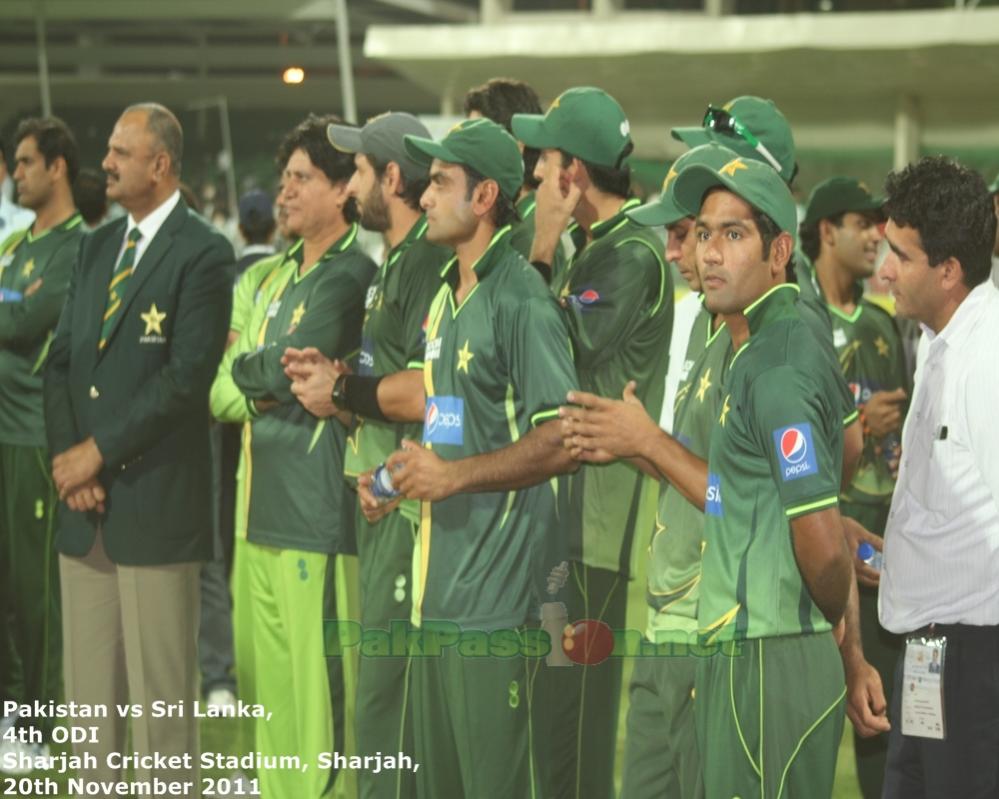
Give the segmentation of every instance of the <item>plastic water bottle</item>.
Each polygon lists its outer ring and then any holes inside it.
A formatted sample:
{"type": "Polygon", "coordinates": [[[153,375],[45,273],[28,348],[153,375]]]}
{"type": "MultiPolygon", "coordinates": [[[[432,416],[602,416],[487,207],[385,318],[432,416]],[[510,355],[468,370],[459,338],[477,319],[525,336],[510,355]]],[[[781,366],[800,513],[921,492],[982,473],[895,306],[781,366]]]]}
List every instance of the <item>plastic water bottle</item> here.
{"type": "Polygon", "coordinates": [[[0,288],[0,302],[19,302],[23,300],[23,294],[15,290],[4,288],[0,288]]]}
{"type": "Polygon", "coordinates": [[[398,497],[399,493],[393,485],[390,472],[387,466],[383,462],[375,471],[373,475],[371,488],[373,495],[383,503],[390,501],[398,497]]]}
{"type": "Polygon", "coordinates": [[[883,554],[875,549],[871,544],[865,541],[860,543],[857,550],[857,554],[859,559],[871,568],[879,572],[881,571],[883,562],[883,554]]]}

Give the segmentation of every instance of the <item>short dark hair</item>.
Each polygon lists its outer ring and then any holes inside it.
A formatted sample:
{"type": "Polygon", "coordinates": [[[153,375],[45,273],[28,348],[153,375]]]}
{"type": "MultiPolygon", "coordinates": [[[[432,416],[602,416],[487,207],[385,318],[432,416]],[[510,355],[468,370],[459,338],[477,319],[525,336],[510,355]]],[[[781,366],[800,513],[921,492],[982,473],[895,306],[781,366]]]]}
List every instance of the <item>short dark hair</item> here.
{"type": "Polygon", "coordinates": [[[934,267],[953,256],[961,264],[964,284],[971,289],[986,280],[991,272],[991,258],[996,236],[996,216],[993,201],[983,178],[976,172],[945,156],[924,157],[900,171],[889,173],[885,183],[886,201],[883,210],[896,225],[916,229],[930,266],[934,267]]]}
{"type": "Polygon", "coordinates": [[[19,144],[25,138],[32,137],[48,168],[56,158],[63,158],[66,165],[68,182],[72,187],[79,173],[79,148],[72,132],[65,122],[56,117],[47,117],[43,118],[27,118],[19,124],[15,134],[15,143],[19,144]]]}
{"type": "MultiPolygon", "coordinates": [[[[481,85],[469,89],[464,98],[464,112],[466,116],[475,111],[505,128],[508,132],[513,133],[511,121],[514,114],[520,113],[531,114],[542,114],[542,108],[538,95],[530,85],[523,81],[509,78],[494,78],[481,85]]],[[[534,176],[534,171],[540,155],[540,149],[525,146],[523,152],[525,184],[535,189],[541,184],[534,176]]]]}
{"type": "Polygon", "coordinates": [[[103,173],[91,168],[85,168],[80,170],[77,178],[73,185],[74,202],[88,227],[94,227],[103,219],[107,212],[108,205],[106,195],[106,177],[103,173]]]}
{"type": "MultiPolygon", "coordinates": [[[[496,201],[492,209],[492,221],[497,229],[501,228],[520,220],[515,207],[514,200],[498,192],[496,201]]],[[[466,198],[470,200],[476,187],[487,178],[472,168],[462,164],[461,166],[466,176],[466,198]]]]}
{"type": "MultiPolygon", "coordinates": [[[[819,257],[821,249],[820,227],[821,219],[807,224],[803,223],[799,228],[799,239],[802,252],[813,262],[819,257]]],[[[845,211],[825,218],[836,227],[842,227],[845,211]]]]}
{"type": "MultiPolygon", "coordinates": [[[[429,175],[418,179],[405,177],[400,167],[400,176],[402,180],[402,188],[396,193],[412,210],[421,211],[420,200],[430,183],[429,175]]],[[[381,160],[370,154],[365,154],[365,157],[370,163],[378,181],[383,178],[389,162],[381,160]]]]}
{"type": "MultiPolygon", "coordinates": [[[[283,170],[293,153],[300,148],[305,152],[313,165],[324,173],[331,183],[335,184],[349,181],[355,169],[354,154],[339,151],[330,144],[327,135],[327,129],[330,124],[341,125],[346,124],[338,116],[330,114],[321,116],[311,114],[286,135],[279,146],[276,159],[279,168],[283,170]]],[[[343,212],[347,222],[356,222],[359,216],[355,202],[351,201],[344,205],[343,212]]]]}
{"type": "Polygon", "coordinates": [[[172,111],[159,103],[145,102],[131,105],[125,109],[125,113],[141,111],[147,114],[147,129],[151,132],[170,158],[172,174],[179,177],[181,173],[183,153],[183,130],[179,121],[172,111]]]}
{"type": "MultiPolygon", "coordinates": [[[[629,141],[618,160],[619,167],[606,167],[579,159],[586,168],[592,183],[599,191],[624,198],[628,198],[631,194],[631,170],[629,165],[624,162],[633,149],[633,143],[629,141]]],[[[563,167],[568,167],[575,156],[561,150],[563,167]]]]}
{"type": "MultiPolygon", "coordinates": [[[[751,206],[752,218],[761,238],[762,246],[762,256],[765,260],[770,257],[773,242],[783,231],[777,223],[767,214],[751,206]]],[[[794,283],[797,281],[793,250],[785,267],[786,282],[794,283]]]]}

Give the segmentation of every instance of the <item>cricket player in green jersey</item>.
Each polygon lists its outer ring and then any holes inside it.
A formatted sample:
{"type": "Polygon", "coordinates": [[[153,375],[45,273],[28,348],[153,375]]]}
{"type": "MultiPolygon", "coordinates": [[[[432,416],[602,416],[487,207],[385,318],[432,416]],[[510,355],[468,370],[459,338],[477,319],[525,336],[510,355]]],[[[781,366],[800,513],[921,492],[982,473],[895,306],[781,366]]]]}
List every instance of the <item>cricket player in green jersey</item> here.
{"type": "MultiPolygon", "coordinates": [[[[647,641],[657,645],[655,655],[636,659],[630,685],[622,795],[635,798],[667,796],[695,799],[703,794],[694,723],[694,676],[697,659],[688,653],[687,646],[695,642],[704,518],[702,510],[689,502],[670,482],[659,483],[659,505],[648,553],[646,601],[648,605],[647,641]]],[[[706,458],[708,441],[722,405],[724,378],[732,355],[731,340],[724,319],[700,308],[686,351],[689,362],[676,390],[672,434],[697,457],[706,458]]],[[[686,152],[670,167],[659,199],[627,213],[638,224],[651,227],[665,226],[668,232],[666,254],[695,287],[701,287],[696,265],[692,217],[675,203],[672,190],[678,172],[696,162],[717,168],[737,157],[733,151],[716,144],[705,144],[686,152]]],[[[645,416],[646,435],[656,436],[656,420],[645,416]]],[[[630,386],[625,396],[636,396],[630,386]]]]}
{"type": "Polygon", "coordinates": [[[739,157],[717,170],[694,165],[677,177],[676,198],[684,208],[699,208],[696,228],[708,309],[725,313],[743,312],[746,327],[732,334],[737,353],[730,366],[722,408],[709,444],[705,536],[698,624],[705,642],[734,641],[740,645],[738,655],[708,657],[698,665],[696,710],[706,795],[792,796],[831,796],[846,690],[831,628],[842,621],[854,577],[837,507],[842,467],[842,419],[835,401],[837,382],[795,307],[796,288],[783,282],[795,246],[796,212],[791,193],[771,169],[739,157]]]}
{"type": "MultiPolygon", "coordinates": [[[[662,256],[662,242],[652,230],[635,224],[626,214],[640,202],[630,198],[630,173],[626,160],[633,148],[628,120],[619,104],[601,89],[580,86],[561,93],[544,115],[516,114],[511,125],[518,139],[542,152],[535,174],[543,180],[537,195],[536,226],[531,261],[550,264],[556,247],[571,218],[577,222],[582,241],[555,290],[569,325],[579,383],[584,391],[617,397],[631,378],[637,380],[637,396],[657,417],[662,405],[673,315],[673,281],[662,256]]],[[[570,480],[571,573],[569,583],[569,615],[573,620],[588,619],[604,623],[614,630],[623,629],[634,536],[651,526],[654,510],[655,482],[627,462],[594,467],[584,466],[570,480]]],[[[614,657],[596,665],[575,665],[568,674],[552,673],[557,682],[550,687],[553,714],[561,731],[554,741],[555,793],[564,797],[612,796],[622,661],[614,657]]]]}
{"type": "MultiPolygon", "coordinates": [[[[71,187],[79,168],[78,148],[73,134],[60,119],[25,119],[17,128],[14,177],[20,203],[36,213],[31,227],[13,232],[0,246],[0,491],[0,683],[0,695],[11,691],[15,700],[28,703],[56,700],[62,695],[62,673],[58,566],[53,541],[58,496],[51,480],[42,401],[42,369],[65,298],[83,230],[82,221],[74,206],[71,187]],[[15,686],[11,664],[20,664],[21,680],[15,686]],[[8,662],[8,640],[13,650],[8,662]]],[[[47,752],[47,745],[12,741],[0,744],[0,755],[21,750],[35,755],[47,752]]],[[[47,740],[52,728],[52,721],[26,719],[17,724],[40,731],[47,740]]]]}
{"type": "MultiPolygon", "coordinates": [[[[464,99],[464,112],[468,118],[487,118],[499,124],[512,134],[511,120],[515,114],[542,114],[542,108],[536,92],[526,82],[505,78],[493,78],[480,86],[474,87],[467,92],[464,99]]],[[[519,219],[512,224],[510,238],[511,246],[525,258],[529,258],[535,234],[536,191],[540,183],[534,172],[540,153],[537,148],[525,146],[520,142],[524,163],[524,184],[517,196],[515,207],[519,219]]],[[[564,248],[560,242],[556,248],[551,264],[540,270],[547,282],[561,285],[566,262],[564,248]]]]}
{"type": "MultiPolygon", "coordinates": [[[[549,648],[548,637],[524,626],[551,609],[536,576],[557,571],[562,528],[558,502],[564,488],[555,477],[573,468],[554,423],[561,392],[575,384],[567,328],[541,276],[509,244],[509,222],[523,178],[523,164],[515,140],[494,122],[481,119],[459,122],[440,143],[407,136],[410,154],[430,164],[430,185],[422,199],[430,240],[453,248],[457,256],[444,268],[444,282],[431,307],[422,376],[410,370],[381,378],[343,375],[333,393],[341,405],[368,418],[424,419],[423,448],[408,440],[387,462],[394,486],[405,498],[421,500],[420,532],[413,563],[415,586],[413,620],[421,646],[412,654],[410,672],[419,796],[534,797],[542,792],[540,765],[533,754],[539,743],[530,722],[534,676],[549,648]]],[[[358,481],[362,505],[372,518],[387,511],[371,493],[371,474],[358,481]]],[[[558,648],[566,616],[555,620],[552,642],[558,648]]]]}
{"type": "MultiPolygon", "coordinates": [[[[245,550],[251,598],[256,698],[272,715],[257,721],[256,746],[265,754],[299,753],[308,763],[334,748],[330,676],[326,665],[322,620],[331,613],[332,559],[353,521],[353,500],[342,477],[345,430],[336,421],[315,419],[296,401],[280,360],[286,348],[314,346],[329,357],[349,357],[359,346],[365,292],[374,272],[374,264],[362,253],[356,241],[357,227],[346,186],[353,171],[353,159],[329,147],[326,126],[337,119],[310,117],[289,134],[290,156],[284,171],[282,198],[290,227],[303,237],[274,277],[267,311],[256,337],[256,350],[236,356],[231,368],[232,381],[241,392],[252,420],[244,434],[247,544],[245,550]]],[[[330,774],[316,767],[312,771],[268,770],[259,773],[262,793],[276,797],[321,796],[330,788],[330,774]]]]}
{"type": "Polygon", "coordinates": [[[695,712],[706,796],[727,796],[829,795],[842,723],[843,673],[830,632],[848,607],[849,619],[840,654],[851,678],[851,714],[870,722],[885,705],[876,671],[863,659],[857,626],[852,567],[836,505],[844,472],[842,466],[842,425],[834,383],[839,375],[798,315],[795,286],[784,283],[797,227],[793,198],[773,170],[738,157],[718,170],[695,164],[679,174],[673,196],[682,207],[697,212],[698,264],[709,310],[725,314],[735,349],[706,463],[665,433],[645,436],[636,402],[613,402],[576,393],[568,398],[583,408],[563,408],[566,439],[578,458],[598,462],[611,456],[645,458],[690,501],[707,511],[697,620],[701,642],[723,650],[697,664],[695,712]],[[757,403],[756,391],[767,391],[766,403],[757,403]]]}
{"type": "MultiPolygon", "coordinates": [[[[852,390],[864,427],[864,445],[861,461],[850,485],[842,492],[840,505],[843,515],[860,523],[847,528],[854,533],[853,549],[866,530],[877,534],[868,541],[879,551],[895,484],[900,453],[900,435],[907,395],[908,382],[902,342],[893,318],[882,308],[864,298],[862,281],[873,274],[879,241],[880,201],[858,180],[837,176],[819,184],[811,193],[800,229],[802,249],[814,266],[821,296],[829,308],[834,342],[845,378],[852,390]]],[[[891,693],[900,640],[882,628],[878,620],[877,591],[880,574],[861,561],[854,561],[859,583],[861,632],[866,659],[878,669],[887,695],[891,693]]],[[[887,752],[887,736],[865,737],[856,729],[854,743],[858,777],[864,797],[881,797],[887,752]]]]}
{"type": "MultiPolygon", "coordinates": [[[[221,422],[241,425],[241,435],[252,419],[245,397],[232,380],[232,363],[238,355],[254,351],[258,333],[265,319],[270,297],[282,265],[290,260],[289,252],[280,252],[259,260],[246,269],[237,281],[233,296],[233,309],[227,348],[210,391],[210,406],[213,417],[221,422]]],[[[241,447],[236,474],[235,501],[232,509],[234,538],[232,571],[230,581],[235,678],[239,699],[246,704],[255,703],[254,656],[252,634],[252,596],[249,590],[248,570],[246,566],[246,525],[247,495],[245,455],[241,447]]],[[[241,723],[240,728],[241,749],[248,752],[254,750],[251,724],[241,723]]]]}
{"type": "MultiPolygon", "coordinates": [[[[427,165],[411,157],[405,149],[404,135],[429,137],[429,132],[415,117],[404,113],[387,113],[371,119],[361,130],[336,124],[327,130],[332,146],[354,156],[355,170],[347,189],[358,205],[362,227],[383,234],[388,246],[382,263],[368,290],[357,375],[381,376],[408,369],[422,376],[426,321],[430,305],[441,284],[440,271],[453,252],[427,241],[427,223],[418,203],[429,182],[427,165]]],[[[357,505],[356,528],[360,572],[361,622],[365,629],[388,630],[393,622],[408,622],[412,609],[412,553],[419,522],[419,502],[405,501],[379,520],[370,524],[357,505]]],[[[358,755],[365,756],[386,752],[412,752],[412,720],[406,712],[406,657],[366,657],[361,653],[355,715],[358,755]]],[[[421,424],[392,423],[356,415],[347,443],[344,468],[347,479],[355,485],[358,476],[384,463],[405,437],[419,439],[421,424]]],[[[295,380],[291,389],[303,406],[318,419],[335,415],[331,393],[337,367],[318,350],[285,352],[286,373],[295,380]]],[[[402,769],[358,773],[360,797],[411,796],[416,792],[412,773],[402,769]]]]}
{"type": "MultiPolygon", "coordinates": [[[[675,127],[671,132],[674,138],[694,146],[707,142],[716,142],[733,149],[738,155],[770,165],[788,186],[792,186],[798,171],[795,145],[791,128],[785,116],[771,100],[753,96],[740,96],[732,99],[720,107],[709,105],[700,127],[675,127]]],[[[789,280],[798,284],[800,291],[798,299],[800,315],[819,342],[825,358],[833,363],[838,363],[832,341],[830,315],[809,259],[798,249],[790,267],[789,280]]],[[[852,394],[844,380],[840,380],[837,390],[844,426],[844,464],[849,471],[859,458],[863,443],[862,427],[852,394]]]]}

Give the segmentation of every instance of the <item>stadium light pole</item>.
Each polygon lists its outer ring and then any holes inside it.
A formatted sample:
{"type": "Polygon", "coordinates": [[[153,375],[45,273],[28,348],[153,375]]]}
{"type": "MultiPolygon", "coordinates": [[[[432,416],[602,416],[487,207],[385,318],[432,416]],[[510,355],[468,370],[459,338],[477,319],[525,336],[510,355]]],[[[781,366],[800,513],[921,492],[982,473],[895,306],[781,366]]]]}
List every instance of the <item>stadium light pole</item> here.
{"type": "Polygon", "coordinates": [[[223,152],[226,160],[225,171],[229,210],[230,214],[238,213],[238,197],[237,192],[233,150],[227,98],[224,94],[220,96],[190,103],[187,107],[188,110],[199,110],[212,107],[217,107],[219,111],[223,152]]]}
{"type": "Polygon", "coordinates": [[[349,32],[349,21],[346,0],[336,0],[336,21],[338,56],[343,103],[343,112],[345,120],[352,124],[357,124],[357,108],[352,67],[349,32]]]}
{"type": "Polygon", "coordinates": [[[43,116],[48,117],[52,115],[52,107],[48,65],[44,0],[36,0],[36,30],[38,57],[38,67],[42,112],[43,116]]]}

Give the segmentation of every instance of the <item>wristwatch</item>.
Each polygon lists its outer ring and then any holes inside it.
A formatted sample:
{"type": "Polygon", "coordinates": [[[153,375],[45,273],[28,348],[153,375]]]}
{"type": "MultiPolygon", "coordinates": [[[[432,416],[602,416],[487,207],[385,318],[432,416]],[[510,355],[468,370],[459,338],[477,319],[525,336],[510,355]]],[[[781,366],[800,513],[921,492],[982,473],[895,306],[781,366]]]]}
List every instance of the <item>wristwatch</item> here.
{"type": "Polygon", "coordinates": [[[335,379],[331,395],[331,400],[334,406],[339,410],[343,411],[347,410],[346,401],[346,374],[342,374],[335,379]]]}

